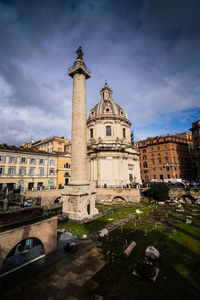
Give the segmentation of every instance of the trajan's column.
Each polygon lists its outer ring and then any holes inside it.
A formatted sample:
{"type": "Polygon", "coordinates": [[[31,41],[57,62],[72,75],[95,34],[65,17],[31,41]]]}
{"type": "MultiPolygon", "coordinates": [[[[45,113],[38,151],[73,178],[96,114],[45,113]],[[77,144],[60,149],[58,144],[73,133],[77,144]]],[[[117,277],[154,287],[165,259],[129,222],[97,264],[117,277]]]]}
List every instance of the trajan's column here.
{"type": "Polygon", "coordinates": [[[76,53],[77,57],[72,68],[69,69],[68,75],[73,78],[73,92],[72,115],[72,164],[71,180],[69,185],[65,187],[62,195],[63,207],[63,213],[66,213],[69,219],[77,220],[81,220],[92,217],[98,213],[98,211],[95,207],[96,192],[95,191],[95,185],[88,181],[87,168],[87,131],[86,118],[87,120],[86,111],[86,79],[92,77],[83,60],[83,53],[81,47],[79,47],[76,53]]]}

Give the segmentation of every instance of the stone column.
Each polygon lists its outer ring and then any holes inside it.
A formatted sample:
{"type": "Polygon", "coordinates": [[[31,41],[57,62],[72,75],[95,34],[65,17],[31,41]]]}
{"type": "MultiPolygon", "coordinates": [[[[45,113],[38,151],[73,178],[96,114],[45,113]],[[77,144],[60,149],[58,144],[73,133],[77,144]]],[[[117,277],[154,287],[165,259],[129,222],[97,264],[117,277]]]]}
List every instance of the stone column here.
{"type": "Polygon", "coordinates": [[[99,212],[95,207],[96,192],[94,184],[88,181],[87,170],[87,146],[86,103],[86,79],[90,78],[90,72],[86,67],[82,57],[83,54],[80,46],[77,52],[78,56],[74,63],[73,67],[69,69],[68,75],[73,78],[72,123],[72,166],[71,179],[69,185],[64,188],[62,195],[63,209],[63,213],[66,213],[69,219],[76,220],[81,220],[92,217],[99,212]]]}
{"type": "MultiPolygon", "coordinates": [[[[86,75],[81,73],[79,68],[73,72],[71,76],[73,76],[73,93],[72,116],[72,167],[71,180],[71,184],[83,184],[88,183],[87,174],[87,138],[86,133],[87,135],[86,120],[86,75]]],[[[72,73],[70,71],[69,75],[72,73]]]]}

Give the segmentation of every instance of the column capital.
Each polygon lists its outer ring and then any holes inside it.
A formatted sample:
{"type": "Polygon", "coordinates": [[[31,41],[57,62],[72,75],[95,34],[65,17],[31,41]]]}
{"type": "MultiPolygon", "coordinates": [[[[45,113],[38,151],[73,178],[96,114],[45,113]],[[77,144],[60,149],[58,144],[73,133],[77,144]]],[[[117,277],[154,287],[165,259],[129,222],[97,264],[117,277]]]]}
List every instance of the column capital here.
{"type": "Polygon", "coordinates": [[[77,58],[74,63],[74,65],[70,68],[68,70],[68,75],[72,77],[73,78],[75,74],[80,73],[80,74],[84,74],[86,78],[87,79],[91,77],[90,70],[88,69],[87,68],[82,58],[77,58]]]}

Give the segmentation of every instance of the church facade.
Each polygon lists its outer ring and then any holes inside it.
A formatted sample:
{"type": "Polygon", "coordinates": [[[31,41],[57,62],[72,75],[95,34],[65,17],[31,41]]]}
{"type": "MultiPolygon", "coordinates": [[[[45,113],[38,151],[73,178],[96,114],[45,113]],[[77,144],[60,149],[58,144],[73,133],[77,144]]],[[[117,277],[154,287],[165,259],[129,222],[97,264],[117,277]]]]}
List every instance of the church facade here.
{"type": "Polygon", "coordinates": [[[132,145],[130,128],[131,124],[128,118],[126,111],[119,105],[113,101],[112,91],[108,86],[106,82],[100,93],[100,102],[93,107],[90,111],[87,120],[87,138],[88,160],[88,172],[91,181],[95,182],[98,187],[121,187],[128,184],[141,184],[140,166],[139,155],[139,149],[132,145]]]}

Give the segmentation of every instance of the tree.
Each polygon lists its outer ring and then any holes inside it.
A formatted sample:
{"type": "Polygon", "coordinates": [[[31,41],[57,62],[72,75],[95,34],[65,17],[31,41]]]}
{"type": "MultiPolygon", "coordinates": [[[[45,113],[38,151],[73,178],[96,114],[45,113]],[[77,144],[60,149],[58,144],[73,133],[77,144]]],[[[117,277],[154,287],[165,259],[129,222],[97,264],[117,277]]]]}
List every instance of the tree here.
{"type": "Polygon", "coordinates": [[[159,202],[166,201],[169,197],[169,190],[168,186],[164,183],[153,183],[149,190],[146,191],[146,195],[148,198],[152,198],[157,201],[159,202]]]}

